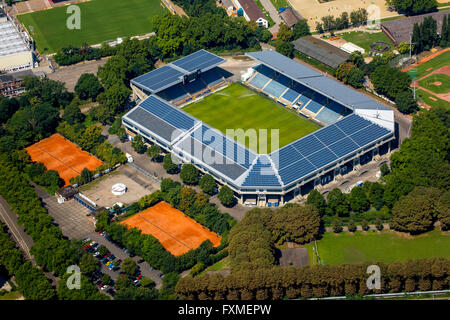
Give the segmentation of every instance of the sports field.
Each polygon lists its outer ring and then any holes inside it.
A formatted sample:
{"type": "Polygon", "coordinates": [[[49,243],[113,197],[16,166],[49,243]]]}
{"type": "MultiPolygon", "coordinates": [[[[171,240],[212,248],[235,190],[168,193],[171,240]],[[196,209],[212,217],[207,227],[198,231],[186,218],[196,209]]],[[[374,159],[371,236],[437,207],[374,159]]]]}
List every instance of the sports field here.
{"type": "Polygon", "coordinates": [[[59,134],[55,134],[47,138],[42,140],[34,144],[26,149],[33,162],[42,162],[48,170],[54,170],[58,172],[61,178],[65,181],[65,186],[69,185],[69,181],[73,177],[79,176],[84,168],[88,168],[90,170],[94,170],[104,163],[103,162],[77,146],[59,134]]]}
{"type": "Polygon", "coordinates": [[[87,2],[76,4],[80,9],[81,17],[80,15],[81,27],[79,30],[71,30],[67,28],[66,20],[72,15],[66,13],[67,7],[59,7],[47,10],[23,14],[16,16],[19,20],[28,30],[32,35],[36,42],[37,48],[40,53],[52,53],[69,44],[79,47],[85,42],[91,45],[103,42],[109,40],[115,40],[119,37],[125,37],[145,34],[152,32],[152,20],[153,16],[163,13],[166,9],[161,5],[160,0],[129,0],[125,1],[117,0],[92,0],[87,2]]]}
{"type": "MultiPolygon", "coordinates": [[[[318,240],[317,244],[320,257],[326,265],[335,265],[356,263],[363,262],[384,262],[401,261],[409,259],[429,258],[438,257],[450,257],[450,232],[443,232],[435,230],[419,236],[401,236],[392,231],[384,231],[380,233],[373,231],[365,233],[358,231],[353,234],[346,232],[336,234],[329,232],[324,234],[322,239],[318,240]]],[[[310,258],[312,262],[312,244],[307,245],[310,258]]]]}
{"type": "Polygon", "coordinates": [[[374,42],[378,42],[380,41],[388,43],[390,46],[390,52],[395,48],[393,44],[386,35],[382,32],[373,33],[358,31],[353,31],[345,33],[337,34],[345,40],[353,43],[364,49],[365,49],[365,55],[368,55],[371,50],[370,45],[374,42]]]}
{"type": "MultiPolygon", "coordinates": [[[[267,129],[267,145],[269,150],[271,145],[271,129],[279,129],[279,147],[286,145],[320,128],[320,126],[298,115],[293,111],[286,108],[278,104],[272,100],[240,84],[234,83],[232,85],[197,102],[186,106],[183,110],[213,127],[225,133],[227,129],[244,129],[242,130],[255,129],[258,133],[260,129],[267,129]]],[[[249,142],[247,138],[246,144],[249,148],[249,142]]],[[[263,141],[259,141],[262,146],[263,141]]]]}
{"type": "Polygon", "coordinates": [[[450,49],[446,49],[423,59],[419,65],[406,71],[412,79],[418,79],[416,84],[418,88],[417,93],[421,100],[430,107],[436,107],[441,106],[446,108],[450,108],[450,49]]]}
{"type": "Polygon", "coordinates": [[[165,202],[160,202],[154,206],[124,220],[120,223],[128,226],[132,228],[135,227],[141,230],[143,234],[150,234],[157,238],[164,248],[175,256],[179,256],[189,251],[189,250],[198,248],[205,240],[209,239],[215,247],[220,245],[221,239],[220,237],[192,219],[183,214],[182,212],[174,208],[169,204],[165,202]]]}

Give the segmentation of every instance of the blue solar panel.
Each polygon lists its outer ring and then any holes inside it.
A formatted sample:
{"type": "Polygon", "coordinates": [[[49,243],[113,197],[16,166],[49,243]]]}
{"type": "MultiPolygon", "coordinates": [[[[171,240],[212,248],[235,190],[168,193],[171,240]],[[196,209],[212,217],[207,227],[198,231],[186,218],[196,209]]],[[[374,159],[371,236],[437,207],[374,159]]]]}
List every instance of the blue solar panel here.
{"type": "Polygon", "coordinates": [[[157,91],[179,80],[184,74],[180,71],[173,68],[169,65],[166,65],[136,78],[131,81],[138,85],[143,86],[147,88],[152,91],[157,91]]]}
{"type": "Polygon", "coordinates": [[[285,185],[290,183],[301,178],[302,177],[307,175],[317,169],[306,159],[302,159],[285,168],[279,171],[279,175],[285,185]]]}
{"type": "Polygon", "coordinates": [[[358,145],[362,147],[370,143],[379,138],[380,138],[389,133],[390,132],[386,129],[381,127],[375,124],[373,124],[363,130],[362,130],[355,133],[350,136],[358,145]]]}
{"type": "Polygon", "coordinates": [[[354,133],[370,125],[372,123],[371,122],[355,114],[352,114],[341,120],[337,123],[336,122],[336,126],[347,134],[349,135],[354,133]]]}
{"type": "Polygon", "coordinates": [[[194,118],[191,117],[177,109],[153,96],[150,96],[140,104],[140,107],[155,115],[165,121],[179,129],[189,130],[194,126],[195,122],[194,118]]]}
{"type": "Polygon", "coordinates": [[[320,168],[324,166],[337,159],[337,156],[333,153],[327,148],[324,148],[317,152],[307,157],[307,158],[315,167],[320,168]]]}
{"type": "Polygon", "coordinates": [[[293,147],[294,146],[288,145],[276,151],[271,154],[271,158],[273,162],[276,169],[281,169],[304,157],[293,147]]]}
{"type": "Polygon", "coordinates": [[[356,151],[359,147],[348,137],[330,145],[329,146],[330,150],[331,150],[340,158],[350,153],[356,151]]]}
{"type": "Polygon", "coordinates": [[[325,146],[313,135],[309,135],[291,144],[291,145],[305,157],[323,148],[325,146]]]}
{"type": "Polygon", "coordinates": [[[320,140],[323,144],[327,145],[341,139],[345,137],[345,134],[334,125],[332,125],[318,131],[314,133],[314,136],[320,140]]]}
{"type": "Polygon", "coordinates": [[[201,50],[180,59],[172,63],[172,64],[185,70],[189,72],[195,71],[199,69],[204,69],[215,66],[226,60],[204,50],[201,50]]]}
{"type": "Polygon", "coordinates": [[[269,160],[268,160],[267,156],[261,155],[251,170],[249,174],[245,180],[242,186],[280,186],[280,184],[271,165],[269,160]]]}

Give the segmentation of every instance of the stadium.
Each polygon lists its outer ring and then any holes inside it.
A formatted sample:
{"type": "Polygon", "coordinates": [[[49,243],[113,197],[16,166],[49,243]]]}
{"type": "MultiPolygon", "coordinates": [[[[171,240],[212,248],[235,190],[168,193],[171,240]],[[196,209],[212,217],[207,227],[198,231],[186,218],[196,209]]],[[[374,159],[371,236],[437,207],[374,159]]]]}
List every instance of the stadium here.
{"type": "Polygon", "coordinates": [[[271,100],[273,110],[278,113],[265,116],[267,112],[254,112],[260,103],[256,101],[246,105],[244,97],[236,103],[236,97],[221,101],[231,110],[220,117],[220,103],[199,113],[197,118],[184,110],[204,106],[223,98],[223,92],[232,86],[219,67],[225,60],[203,49],[132,80],[131,85],[138,104],[121,118],[131,140],[137,133],[150,143],[154,143],[171,153],[183,163],[193,163],[201,172],[211,174],[219,183],[228,185],[235,193],[241,203],[248,205],[269,206],[278,206],[343,176],[389,151],[391,142],[395,137],[394,112],[376,101],[310,68],[271,50],[245,54],[257,63],[241,76],[241,85],[262,99],[271,100]],[[245,135],[232,137],[216,128],[225,122],[233,129],[244,127],[249,122],[258,129],[280,127],[280,144],[271,141],[271,152],[249,147],[245,135]],[[295,122],[298,129],[289,127],[288,133],[295,132],[289,140],[283,141],[283,128],[295,122]],[[284,111],[294,115],[295,119],[277,122],[277,118],[285,116],[284,111]],[[231,126],[230,119],[238,122],[231,126]],[[303,129],[309,124],[308,130],[303,129]]]}

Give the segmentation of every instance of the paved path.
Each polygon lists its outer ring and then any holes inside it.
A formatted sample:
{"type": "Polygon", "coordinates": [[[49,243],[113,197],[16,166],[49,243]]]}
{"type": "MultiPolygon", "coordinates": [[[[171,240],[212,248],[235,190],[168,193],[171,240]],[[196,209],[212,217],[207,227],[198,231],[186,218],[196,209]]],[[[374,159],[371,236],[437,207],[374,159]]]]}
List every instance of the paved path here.
{"type": "Polygon", "coordinates": [[[272,19],[275,23],[276,24],[269,29],[272,33],[272,34],[277,33],[279,29],[279,25],[282,21],[278,14],[278,12],[270,0],[260,0],[263,6],[269,14],[272,19]]]}

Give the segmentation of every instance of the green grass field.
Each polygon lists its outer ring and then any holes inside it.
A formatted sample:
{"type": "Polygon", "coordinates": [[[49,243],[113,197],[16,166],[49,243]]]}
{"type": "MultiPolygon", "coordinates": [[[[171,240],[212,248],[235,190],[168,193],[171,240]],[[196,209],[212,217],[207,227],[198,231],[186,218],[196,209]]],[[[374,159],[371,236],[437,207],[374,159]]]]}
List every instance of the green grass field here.
{"type": "MultiPolygon", "coordinates": [[[[199,101],[191,104],[183,108],[183,110],[211,126],[225,133],[227,129],[241,129],[245,130],[252,129],[267,129],[267,152],[270,153],[271,139],[271,129],[279,129],[279,147],[286,145],[320,128],[318,125],[298,115],[293,111],[282,106],[267,97],[263,96],[240,84],[235,83],[230,86],[199,101]]],[[[246,139],[246,146],[256,150],[249,145],[248,139],[246,139]]],[[[264,139],[259,139],[261,143],[264,139]]]]}
{"type": "Polygon", "coordinates": [[[433,92],[438,94],[447,93],[449,92],[450,84],[450,77],[444,74],[433,74],[428,77],[420,81],[419,82],[420,86],[433,92]],[[435,82],[441,82],[441,84],[436,86],[435,82]]]}
{"type": "MultiPolygon", "coordinates": [[[[380,233],[373,231],[365,233],[358,231],[353,234],[345,232],[339,234],[329,233],[325,233],[322,239],[317,241],[318,248],[320,257],[326,265],[332,265],[349,264],[363,262],[383,262],[402,261],[410,259],[441,257],[450,257],[450,232],[444,233],[438,230],[434,230],[425,234],[410,238],[402,237],[391,231],[384,231],[380,233]]],[[[312,257],[312,244],[307,245],[310,260],[312,257]]]]}
{"type": "Polygon", "coordinates": [[[26,27],[33,37],[40,53],[52,53],[69,44],[80,47],[82,43],[95,44],[110,40],[115,40],[119,37],[125,37],[144,34],[152,32],[152,17],[159,14],[163,13],[166,9],[160,4],[160,0],[129,0],[125,1],[117,0],[93,0],[88,2],[77,4],[81,12],[81,29],[77,30],[71,30],[67,28],[66,21],[70,15],[66,13],[67,7],[58,7],[53,9],[24,14],[18,16],[19,21],[26,27]],[[33,32],[29,29],[31,25],[33,32]]]}
{"type": "Polygon", "coordinates": [[[354,31],[346,33],[337,34],[345,40],[353,43],[366,50],[365,55],[368,55],[369,51],[371,51],[370,45],[374,42],[381,41],[388,43],[391,45],[390,51],[394,50],[394,46],[387,36],[382,32],[375,33],[371,33],[359,31],[354,31]]]}
{"type": "Polygon", "coordinates": [[[450,103],[439,98],[429,93],[419,89],[415,92],[421,100],[428,105],[432,107],[450,108],[450,103]],[[434,98],[435,100],[431,99],[434,98]]]}
{"type": "Polygon", "coordinates": [[[450,51],[448,51],[444,53],[408,71],[407,72],[411,77],[412,78],[416,77],[418,79],[442,67],[450,65],[450,51]]]}

